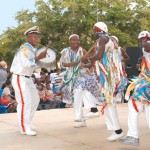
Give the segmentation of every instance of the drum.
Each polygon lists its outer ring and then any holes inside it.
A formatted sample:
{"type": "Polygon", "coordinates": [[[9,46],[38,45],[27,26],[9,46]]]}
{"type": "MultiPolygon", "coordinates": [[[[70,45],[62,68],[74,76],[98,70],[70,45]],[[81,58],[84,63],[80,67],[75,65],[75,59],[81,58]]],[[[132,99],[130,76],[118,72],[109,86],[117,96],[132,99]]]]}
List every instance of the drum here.
{"type": "MultiPolygon", "coordinates": [[[[53,47],[49,47],[47,51],[47,54],[45,58],[39,60],[37,63],[38,66],[47,68],[54,67],[56,59],[56,51],[53,47]]],[[[41,47],[43,48],[38,49],[36,53],[36,57],[37,56],[42,52],[46,50],[46,47],[41,47]]]]}

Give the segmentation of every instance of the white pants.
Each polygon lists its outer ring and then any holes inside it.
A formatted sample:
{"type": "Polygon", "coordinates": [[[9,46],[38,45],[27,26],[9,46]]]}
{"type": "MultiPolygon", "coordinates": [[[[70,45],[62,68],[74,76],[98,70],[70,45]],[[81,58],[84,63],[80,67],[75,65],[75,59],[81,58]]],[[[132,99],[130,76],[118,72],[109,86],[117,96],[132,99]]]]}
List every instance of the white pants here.
{"type": "Polygon", "coordinates": [[[81,120],[84,116],[83,115],[83,108],[82,108],[84,104],[85,109],[86,108],[96,107],[96,105],[97,100],[89,91],[80,89],[75,89],[74,92],[74,107],[75,119],[81,120]]]}
{"type": "Polygon", "coordinates": [[[138,124],[139,119],[139,115],[143,110],[145,113],[146,120],[149,128],[150,130],[150,106],[149,106],[145,104],[140,103],[142,102],[136,101],[135,102],[136,104],[139,112],[137,112],[133,106],[131,98],[128,103],[128,131],[127,136],[131,136],[137,138],[139,137],[139,122],[138,124]]]}
{"type": "Polygon", "coordinates": [[[117,111],[116,106],[116,104],[110,104],[112,103],[108,104],[104,110],[104,112],[107,128],[109,130],[117,130],[121,129],[120,125],[117,111]]]}
{"type": "Polygon", "coordinates": [[[30,131],[30,123],[37,108],[40,100],[37,90],[31,78],[27,78],[23,76],[21,76],[13,75],[12,80],[12,84],[15,91],[15,95],[17,103],[18,103],[17,108],[18,121],[19,131],[24,131],[22,132],[30,131]]]}

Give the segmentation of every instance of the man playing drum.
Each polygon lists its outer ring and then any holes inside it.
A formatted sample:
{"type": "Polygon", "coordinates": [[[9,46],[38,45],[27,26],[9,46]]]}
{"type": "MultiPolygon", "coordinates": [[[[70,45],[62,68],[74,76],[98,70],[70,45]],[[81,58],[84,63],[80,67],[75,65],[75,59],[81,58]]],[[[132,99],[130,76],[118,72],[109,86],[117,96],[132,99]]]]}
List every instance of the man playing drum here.
{"type": "Polygon", "coordinates": [[[134,89],[134,91],[132,95],[129,100],[128,105],[128,132],[126,137],[120,140],[121,143],[131,145],[138,146],[139,144],[139,127],[138,122],[139,118],[139,114],[143,111],[145,112],[145,115],[149,129],[150,129],[150,35],[148,31],[144,32],[142,32],[142,36],[139,38],[142,40],[143,48],[143,54],[141,66],[141,71],[139,75],[129,86],[127,90],[125,98],[128,100],[130,92],[130,91],[134,89]]]}
{"type": "MultiPolygon", "coordinates": [[[[53,67],[55,63],[56,59],[56,51],[52,46],[51,48],[52,41],[49,41],[48,44],[49,45],[47,50],[47,54],[46,57],[37,62],[37,65],[42,68],[44,67],[47,68],[51,68],[51,65],[53,67]]],[[[41,52],[45,51],[46,47],[43,47],[39,49],[36,51],[36,56],[38,56],[41,52]]]]}
{"type": "Polygon", "coordinates": [[[85,117],[83,113],[82,107],[88,108],[90,109],[92,108],[96,111],[92,113],[88,112],[94,117],[99,116],[99,113],[96,107],[96,103],[99,98],[100,93],[99,92],[99,87],[95,77],[91,75],[87,68],[88,68],[92,67],[90,63],[84,64],[80,64],[80,60],[83,55],[86,55],[87,52],[80,46],[79,37],[78,35],[74,34],[69,37],[69,41],[70,47],[68,47],[62,50],[61,55],[60,61],[61,67],[66,69],[66,70],[64,74],[64,81],[65,81],[63,90],[64,94],[63,102],[67,103],[69,104],[73,102],[74,103],[75,121],[74,127],[78,128],[86,126],[85,117]]]}
{"type": "Polygon", "coordinates": [[[21,134],[33,136],[36,135],[36,132],[32,131],[30,125],[31,121],[39,103],[40,99],[36,88],[31,77],[35,68],[36,64],[40,59],[45,58],[47,53],[47,49],[40,54],[36,57],[35,54],[36,50],[35,45],[36,47],[39,41],[39,33],[38,28],[39,27],[35,26],[29,29],[24,33],[27,39],[27,43],[26,43],[19,48],[14,57],[11,67],[10,71],[13,73],[12,78],[12,84],[15,91],[16,100],[18,104],[17,106],[17,110],[18,120],[19,131],[21,134]]]}

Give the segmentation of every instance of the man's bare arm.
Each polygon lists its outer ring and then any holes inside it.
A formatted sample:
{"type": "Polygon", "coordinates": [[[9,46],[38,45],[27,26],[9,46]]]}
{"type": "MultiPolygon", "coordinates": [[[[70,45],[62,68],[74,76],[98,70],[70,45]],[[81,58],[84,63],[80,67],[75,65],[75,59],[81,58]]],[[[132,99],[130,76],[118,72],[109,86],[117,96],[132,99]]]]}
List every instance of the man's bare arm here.
{"type": "Polygon", "coordinates": [[[98,53],[88,59],[92,60],[90,61],[93,62],[97,60],[101,60],[103,56],[105,49],[105,45],[108,43],[109,39],[108,37],[104,36],[102,36],[99,40],[99,47],[97,47],[97,49],[98,53]]]}
{"type": "Polygon", "coordinates": [[[144,50],[149,53],[150,53],[150,41],[149,41],[145,43],[144,46],[144,50]]]}

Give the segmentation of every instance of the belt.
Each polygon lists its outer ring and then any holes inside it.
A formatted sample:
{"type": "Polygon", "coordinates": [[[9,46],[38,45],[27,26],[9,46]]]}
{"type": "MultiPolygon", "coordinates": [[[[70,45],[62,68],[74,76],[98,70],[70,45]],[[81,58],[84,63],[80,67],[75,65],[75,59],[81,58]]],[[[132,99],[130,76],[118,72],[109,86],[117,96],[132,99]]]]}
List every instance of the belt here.
{"type": "Polygon", "coordinates": [[[23,75],[15,74],[13,74],[19,76],[23,76],[27,78],[30,78],[30,76],[23,75]]]}

